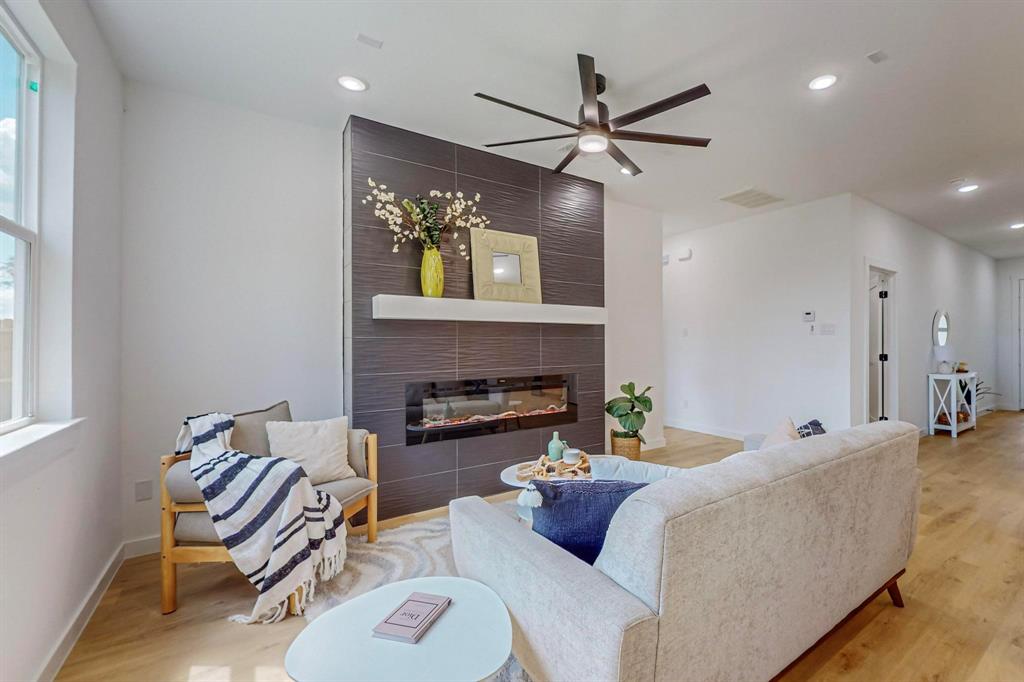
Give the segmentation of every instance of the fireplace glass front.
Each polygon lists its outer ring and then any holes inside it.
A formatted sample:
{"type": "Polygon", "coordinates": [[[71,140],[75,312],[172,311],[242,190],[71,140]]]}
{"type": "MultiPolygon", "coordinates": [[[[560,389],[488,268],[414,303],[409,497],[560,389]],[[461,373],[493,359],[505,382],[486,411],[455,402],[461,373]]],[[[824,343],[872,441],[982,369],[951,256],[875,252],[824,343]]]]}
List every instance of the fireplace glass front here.
{"type": "Polygon", "coordinates": [[[406,383],[406,425],[407,445],[411,445],[577,422],[576,374],[541,375],[458,380],[454,381],[406,383]]]}

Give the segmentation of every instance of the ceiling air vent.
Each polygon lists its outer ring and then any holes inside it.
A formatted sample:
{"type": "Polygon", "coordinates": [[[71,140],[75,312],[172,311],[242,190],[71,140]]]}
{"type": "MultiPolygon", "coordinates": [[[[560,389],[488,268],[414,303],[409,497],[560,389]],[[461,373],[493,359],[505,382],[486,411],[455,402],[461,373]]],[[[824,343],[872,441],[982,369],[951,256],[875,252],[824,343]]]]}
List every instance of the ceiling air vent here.
{"type": "Polygon", "coordinates": [[[783,201],[783,199],[754,188],[749,188],[720,198],[720,200],[731,203],[750,209],[758,208],[770,204],[783,201]]]}

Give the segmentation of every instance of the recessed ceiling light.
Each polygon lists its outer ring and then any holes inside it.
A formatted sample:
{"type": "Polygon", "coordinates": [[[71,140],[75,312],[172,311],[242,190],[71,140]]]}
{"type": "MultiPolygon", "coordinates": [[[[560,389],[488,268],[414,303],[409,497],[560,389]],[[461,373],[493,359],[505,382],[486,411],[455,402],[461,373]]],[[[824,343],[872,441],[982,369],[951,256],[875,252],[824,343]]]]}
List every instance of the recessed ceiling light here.
{"type": "Polygon", "coordinates": [[[352,76],[342,76],[338,78],[338,83],[344,88],[351,91],[360,92],[367,89],[367,84],[360,79],[352,76]]]}
{"type": "Polygon", "coordinates": [[[967,184],[961,186],[957,188],[957,191],[961,193],[967,193],[972,192],[978,189],[980,185],[974,184],[967,184]]]}
{"type": "Polygon", "coordinates": [[[632,175],[632,174],[630,170],[624,167],[622,167],[619,172],[625,175],[632,175]]]}
{"type": "Polygon", "coordinates": [[[808,84],[809,89],[814,90],[821,90],[829,88],[837,82],[837,76],[830,74],[822,75],[815,78],[808,84]]]}
{"type": "Polygon", "coordinates": [[[1010,226],[1010,229],[1014,229],[1015,230],[1024,228],[1024,223],[1015,223],[1010,226]]]}
{"type": "Polygon", "coordinates": [[[603,135],[591,133],[579,136],[578,143],[581,151],[589,153],[593,153],[602,152],[606,150],[608,146],[608,139],[603,135]]]}

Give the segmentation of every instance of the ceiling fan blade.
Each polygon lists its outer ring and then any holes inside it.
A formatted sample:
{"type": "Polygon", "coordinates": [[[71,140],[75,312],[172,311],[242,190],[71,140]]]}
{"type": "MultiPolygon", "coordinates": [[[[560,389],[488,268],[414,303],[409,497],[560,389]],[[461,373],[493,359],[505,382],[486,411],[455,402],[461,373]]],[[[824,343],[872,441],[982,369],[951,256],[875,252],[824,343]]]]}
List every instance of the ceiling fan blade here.
{"type": "Polygon", "coordinates": [[[607,151],[610,156],[614,159],[633,176],[639,175],[643,171],[632,162],[624,152],[616,145],[613,142],[609,141],[607,151]]]}
{"type": "Polygon", "coordinates": [[[552,173],[555,174],[560,173],[579,153],[579,148],[576,144],[557,166],[553,169],[552,173]]]}
{"type": "Polygon", "coordinates": [[[489,148],[526,143],[576,137],[577,133],[568,133],[570,134],[557,135],[534,138],[498,143],[485,144],[484,146],[489,148]]]}
{"type": "Polygon", "coordinates": [[[506,101],[478,92],[475,96],[507,107],[563,125],[578,130],[579,126],[568,121],[506,101]]]}
{"type": "Polygon", "coordinates": [[[612,131],[626,126],[703,97],[710,94],[710,90],[705,83],[695,87],[610,120],[608,124],[612,131]]]}
{"type": "Polygon", "coordinates": [[[584,121],[591,126],[599,126],[599,109],[597,97],[597,87],[595,65],[593,57],[578,53],[578,61],[583,100],[584,121]]]}
{"type": "Polygon", "coordinates": [[[609,137],[613,139],[675,145],[703,147],[707,147],[712,140],[709,138],[704,138],[640,132],[623,131],[619,130],[610,134],[609,137]]]}

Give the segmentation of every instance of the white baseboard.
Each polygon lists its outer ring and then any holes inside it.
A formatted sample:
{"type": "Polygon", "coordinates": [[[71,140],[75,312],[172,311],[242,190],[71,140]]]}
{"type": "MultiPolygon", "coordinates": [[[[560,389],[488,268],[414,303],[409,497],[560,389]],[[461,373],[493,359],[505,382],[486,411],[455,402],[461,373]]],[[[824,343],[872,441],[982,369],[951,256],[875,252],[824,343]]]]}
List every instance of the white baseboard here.
{"type": "Polygon", "coordinates": [[[124,546],[124,559],[128,559],[149,554],[158,553],[160,550],[160,537],[158,533],[157,535],[139,538],[133,540],[125,541],[124,546]]]}
{"type": "Polygon", "coordinates": [[[669,419],[665,419],[665,425],[673,428],[692,431],[740,441],[744,439],[745,433],[731,430],[683,420],[669,419]]]}
{"type": "Polygon", "coordinates": [[[76,615],[68,626],[64,634],[54,647],[36,679],[51,682],[57,675],[85,627],[88,623],[122,563],[124,552],[124,543],[113,553],[106,567],[97,580],[89,594],[83,600],[76,615]]]}

